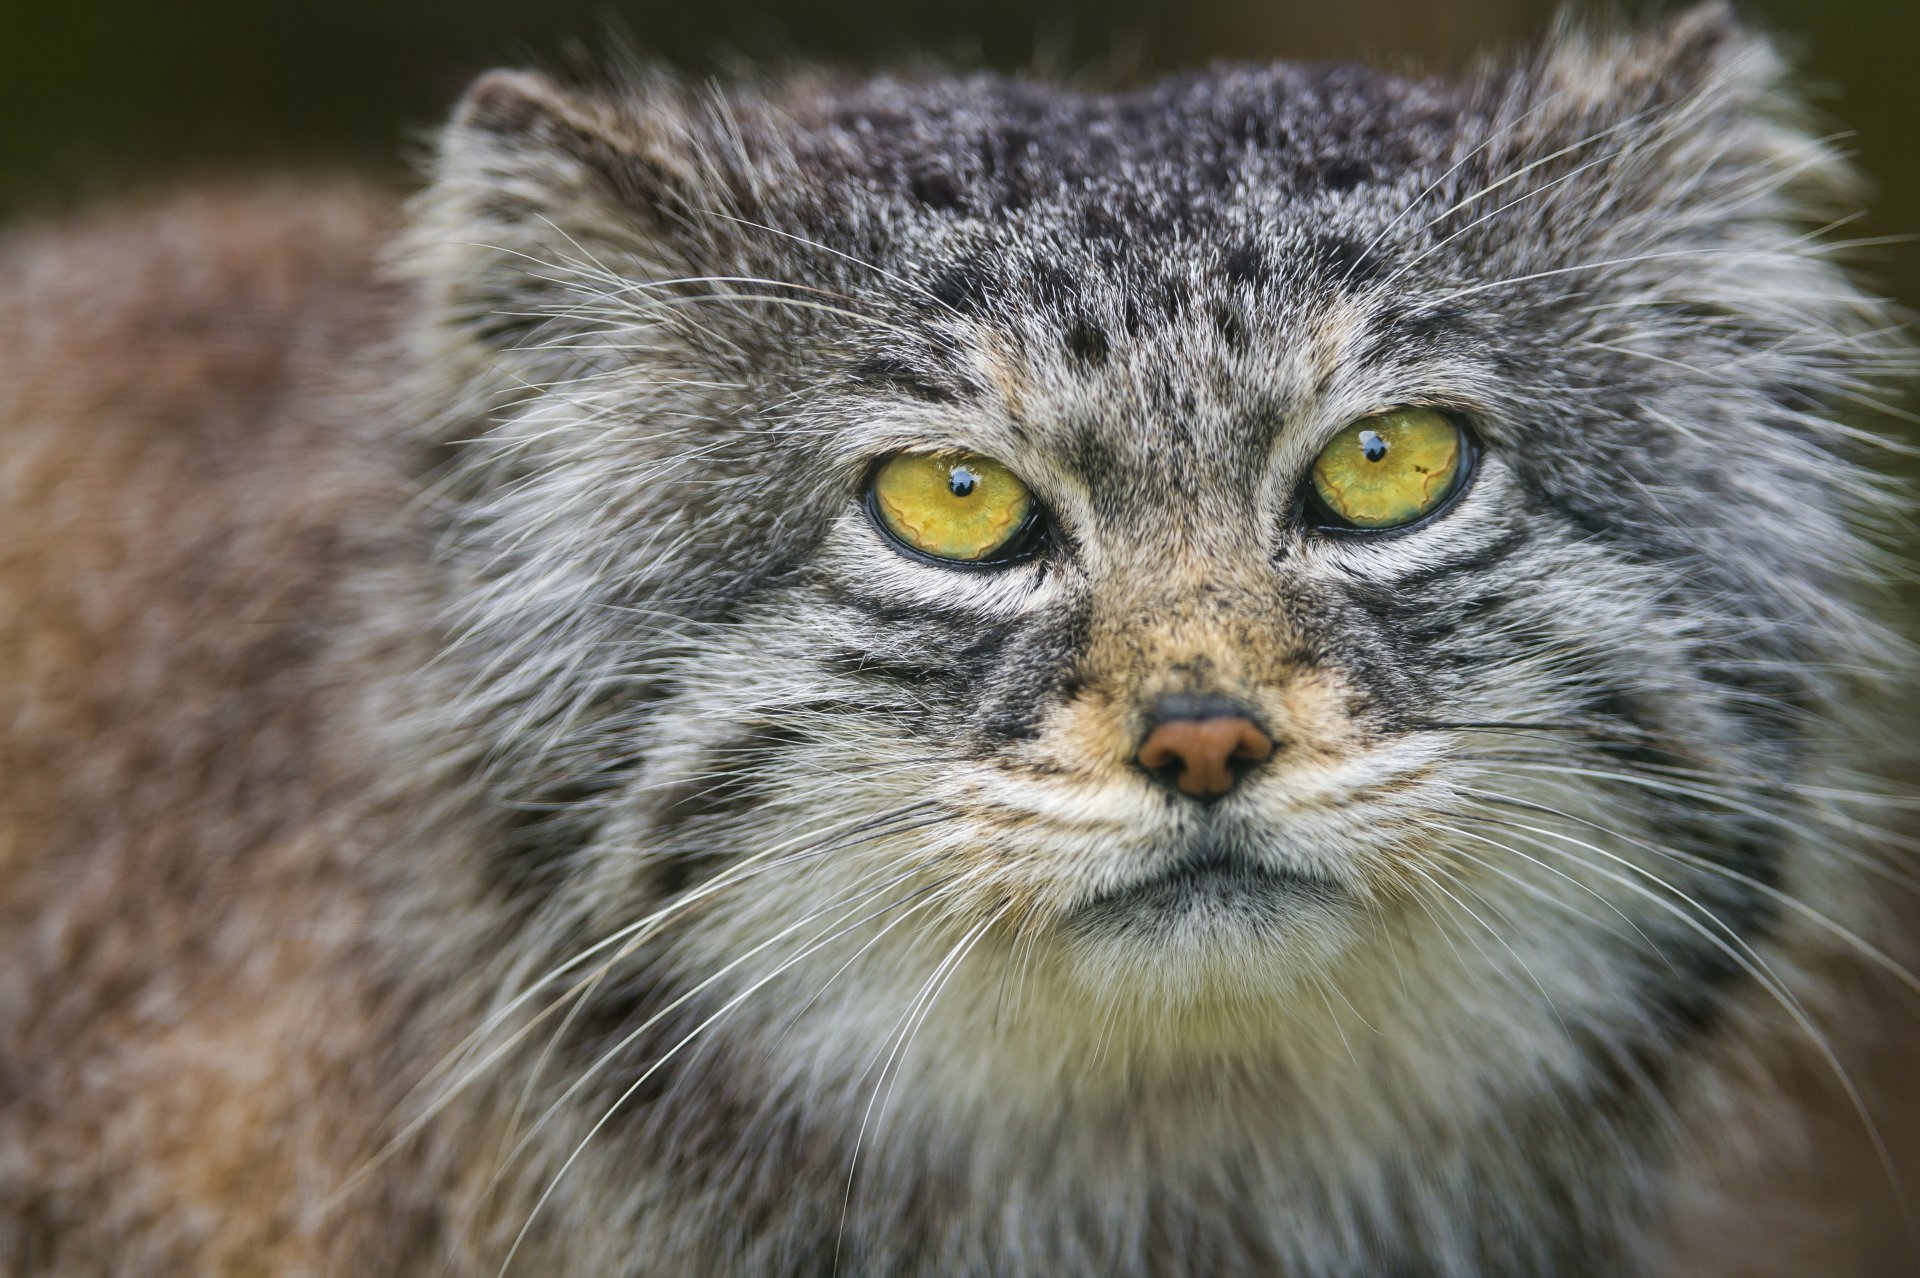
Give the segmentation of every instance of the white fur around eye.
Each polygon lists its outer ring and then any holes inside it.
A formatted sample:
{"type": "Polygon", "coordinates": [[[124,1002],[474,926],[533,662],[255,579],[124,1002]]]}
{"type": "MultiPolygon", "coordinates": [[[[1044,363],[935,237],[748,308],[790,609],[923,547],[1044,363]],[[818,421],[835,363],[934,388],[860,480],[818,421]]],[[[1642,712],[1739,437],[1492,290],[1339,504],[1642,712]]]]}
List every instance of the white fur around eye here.
{"type": "Polygon", "coordinates": [[[855,504],[836,521],[820,547],[817,562],[827,572],[867,597],[889,597],[904,605],[950,608],[1011,616],[1043,609],[1061,598],[1061,575],[1044,555],[1002,567],[948,566],[920,560],[901,552],[873,523],[862,506],[855,504]]]}
{"type": "Polygon", "coordinates": [[[1520,520],[1517,486],[1510,470],[1493,454],[1483,452],[1465,490],[1452,499],[1451,504],[1421,524],[1406,529],[1319,535],[1310,532],[1301,537],[1301,562],[1338,575],[1388,585],[1400,579],[1445,568],[1480,551],[1516,531],[1520,520]]]}

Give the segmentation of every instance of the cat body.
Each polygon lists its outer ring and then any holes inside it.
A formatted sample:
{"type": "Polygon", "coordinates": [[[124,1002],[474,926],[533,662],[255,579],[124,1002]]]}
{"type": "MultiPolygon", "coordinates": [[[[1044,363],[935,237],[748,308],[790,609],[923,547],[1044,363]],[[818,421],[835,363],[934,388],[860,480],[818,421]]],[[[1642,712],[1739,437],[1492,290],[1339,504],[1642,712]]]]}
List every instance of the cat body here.
{"type": "MultiPolygon", "coordinates": [[[[0,925],[0,1274],[231,1273],[1564,1275],[1741,1270],[1742,1177],[1861,1154],[1845,1092],[1867,1018],[1862,969],[1892,968],[1878,816],[1858,770],[1885,733],[1871,712],[1899,651],[1865,606],[1885,559],[1862,530],[1894,508],[1840,410],[1903,358],[1882,314],[1805,230],[1847,187],[1839,160],[1793,118],[1771,50],[1712,8],[1635,37],[1560,36],[1536,59],[1446,82],[1349,69],[1225,68],[1104,96],[997,77],[853,82],[806,74],[701,93],[664,77],[579,93],[516,72],[474,86],[410,210],[351,189],[209,194],[14,238],[0,263],[0,925]],[[1407,405],[1453,423],[1460,477],[1421,518],[1384,532],[1330,526],[1301,485],[1337,429],[1407,405]],[[903,545],[874,496],[888,458],[961,454],[1003,462],[1034,499],[1017,554],[966,564],[903,545]],[[1222,704],[1265,744],[1204,797],[1155,774],[1140,746],[1173,705],[1222,704]]],[[[1789,1220],[1769,1207],[1761,1260],[1797,1273],[1789,1220]]]]}

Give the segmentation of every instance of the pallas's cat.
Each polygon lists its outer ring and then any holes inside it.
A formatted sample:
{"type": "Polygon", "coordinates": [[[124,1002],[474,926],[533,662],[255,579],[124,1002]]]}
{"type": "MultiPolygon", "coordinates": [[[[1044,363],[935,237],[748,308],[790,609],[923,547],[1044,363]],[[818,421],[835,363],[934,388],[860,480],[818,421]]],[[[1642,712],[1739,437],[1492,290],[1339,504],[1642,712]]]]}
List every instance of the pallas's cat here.
{"type": "Polygon", "coordinates": [[[1899,651],[1872,618],[1877,524],[1898,510],[1861,422],[1905,357],[1887,314],[1838,264],[1823,224],[1851,211],[1847,170],[1785,92],[1772,49],[1712,8],[1633,34],[1577,34],[1454,80],[1293,65],[1221,68],[1106,94],[993,76],[852,79],[808,71],[706,87],[648,71],[585,89],[499,72],[470,89],[414,202],[338,187],[205,191],[16,233],[0,264],[0,1271],[9,1275],[1609,1275],[1781,1263],[1798,1218],[1740,1195],[1875,1119],[1817,1127],[1788,1101],[1854,1086],[1861,972],[1901,969],[1880,914],[1904,892],[1872,795],[1899,651]]]}

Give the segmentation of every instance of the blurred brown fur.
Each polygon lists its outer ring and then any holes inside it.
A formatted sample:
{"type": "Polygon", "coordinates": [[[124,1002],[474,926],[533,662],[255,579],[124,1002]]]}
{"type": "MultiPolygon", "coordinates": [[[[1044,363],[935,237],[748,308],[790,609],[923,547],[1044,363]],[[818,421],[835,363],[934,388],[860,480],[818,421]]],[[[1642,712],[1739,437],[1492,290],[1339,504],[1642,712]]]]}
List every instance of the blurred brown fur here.
{"type": "Polygon", "coordinates": [[[377,433],[333,418],[309,394],[379,323],[371,257],[390,220],[387,207],[352,190],[288,188],[249,194],[205,193],[15,238],[0,266],[0,684],[0,1116],[0,1272],[11,1274],[392,1272],[422,1204],[373,1188],[335,1214],[315,1206],[353,1171],[400,1080],[391,1059],[393,1003],[379,987],[371,921],[382,884],[365,867],[382,829],[363,745],[341,719],[380,642],[351,620],[386,555],[377,433]]]}

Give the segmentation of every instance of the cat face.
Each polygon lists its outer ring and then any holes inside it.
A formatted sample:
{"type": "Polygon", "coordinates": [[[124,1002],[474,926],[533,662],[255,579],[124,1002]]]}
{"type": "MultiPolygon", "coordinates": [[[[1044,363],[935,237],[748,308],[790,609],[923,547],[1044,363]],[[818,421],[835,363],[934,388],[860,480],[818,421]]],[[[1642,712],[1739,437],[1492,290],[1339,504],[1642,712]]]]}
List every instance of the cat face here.
{"type": "Polygon", "coordinates": [[[1871,642],[1843,583],[1871,558],[1845,522],[1865,489],[1824,406],[1871,354],[1871,309],[1806,241],[1795,219],[1832,182],[1832,156],[1760,109],[1773,71],[1764,49],[1700,21],[1454,86],[1344,71],[1223,71],[1107,97],[997,80],[810,82],[704,99],[671,86],[576,98],[524,76],[483,81],[454,127],[412,248],[440,321],[420,338],[430,376],[455,378],[448,542],[463,565],[461,734],[478,735],[514,821],[502,838],[502,874],[653,969],[722,994],[765,980],[891,1021],[950,989],[945,1022],[978,1032],[1013,970],[1062,1035],[1191,1012],[1231,1036],[1288,1035],[1339,997],[1364,1018],[1505,1026],[1555,1060],[1580,1049],[1542,1028],[1571,1017],[1665,1045],[1743,976],[1805,859],[1798,799],[1764,780],[1817,762],[1816,725],[1845,699],[1829,668],[1871,642]]]}

